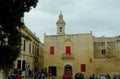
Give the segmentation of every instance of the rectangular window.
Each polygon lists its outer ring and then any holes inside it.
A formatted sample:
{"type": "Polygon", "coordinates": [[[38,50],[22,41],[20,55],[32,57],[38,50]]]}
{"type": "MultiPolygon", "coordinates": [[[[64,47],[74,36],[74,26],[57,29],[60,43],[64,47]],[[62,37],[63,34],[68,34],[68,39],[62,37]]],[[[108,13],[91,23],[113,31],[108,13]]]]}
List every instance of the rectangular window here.
{"type": "Polygon", "coordinates": [[[25,68],[25,60],[23,60],[22,63],[22,69],[24,72],[25,68]]]}
{"type": "Polygon", "coordinates": [[[34,46],[34,55],[36,55],[36,43],[34,46]]]}
{"type": "Polygon", "coordinates": [[[69,55],[71,54],[71,50],[70,46],[66,46],[66,54],[69,55]]]}
{"type": "Polygon", "coordinates": [[[17,63],[17,68],[20,69],[21,69],[21,60],[18,60],[17,63]]]}
{"type": "Polygon", "coordinates": [[[33,42],[32,48],[32,52],[34,55],[34,44],[33,42]]]}
{"type": "Polygon", "coordinates": [[[23,49],[25,52],[26,46],[26,41],[24,39],[23,49]]]}
{"type": "Polygon", "coordinates": [[[37,48],[37,55],[39,55],[39,48],[37,48]]]}
{"type": "Polygon", "coordinates": [[[31,53],[31,43],[29,43],[29,53],[31,53]]]}
{"type": "Polygon", "coordinates": [[[54,55],[54,46],[50,46],[50,55],[54,55]]]}
{"type": "Polygon", "coordinates": [[[104,49],[103,48],[101,52],[103,56],[104,55],[106,54],[106,50],[104,49]]]}
{"type": "Polygon", "coordinates": [[[86,72],[86,65],[85,64],[81,64],[81,72],[86,72]]]}

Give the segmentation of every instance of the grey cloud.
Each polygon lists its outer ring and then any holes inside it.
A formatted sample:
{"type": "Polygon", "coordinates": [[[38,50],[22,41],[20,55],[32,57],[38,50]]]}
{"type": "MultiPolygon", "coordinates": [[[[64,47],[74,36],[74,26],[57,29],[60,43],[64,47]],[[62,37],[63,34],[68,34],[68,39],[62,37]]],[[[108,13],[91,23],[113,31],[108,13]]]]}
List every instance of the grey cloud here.
{"type": "Polygon", "coordinates": [[[28,13],[25,14],[25,22],[28,27],[29,28],[34,32],[38,32],[36,33],[41,39],[45,36],[43,36],[44,33],[51,34],[56,34],[56,21],[58,20],[58,16],[59,16],[61,10],[62,10],[63,16],[66,23],[66,33],[83,33],[87,32],[88,33],[89,31],[93,31],[93,34],[96,36],[103,36],[101,35],[110,36],[116,36],[117,34],[119,35],[120,18],[120,0],[39,0],[39,2],[36,8],[32,10],[28,13]],[[35,27],[37,28],[34,28],[35,27]]]}

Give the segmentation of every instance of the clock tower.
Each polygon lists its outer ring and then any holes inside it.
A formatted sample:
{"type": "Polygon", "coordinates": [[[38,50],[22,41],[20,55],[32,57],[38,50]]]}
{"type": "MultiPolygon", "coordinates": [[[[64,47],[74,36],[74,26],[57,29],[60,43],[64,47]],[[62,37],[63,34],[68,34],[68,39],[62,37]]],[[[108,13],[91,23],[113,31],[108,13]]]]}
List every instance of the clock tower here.
{"type": "Polygon", "coordinates": [[[64,23],[62,12],[60,12],[59,18],[56,23],[57,27],[57,35],[60,35],[65,34],[65,21],[64,23]]]}

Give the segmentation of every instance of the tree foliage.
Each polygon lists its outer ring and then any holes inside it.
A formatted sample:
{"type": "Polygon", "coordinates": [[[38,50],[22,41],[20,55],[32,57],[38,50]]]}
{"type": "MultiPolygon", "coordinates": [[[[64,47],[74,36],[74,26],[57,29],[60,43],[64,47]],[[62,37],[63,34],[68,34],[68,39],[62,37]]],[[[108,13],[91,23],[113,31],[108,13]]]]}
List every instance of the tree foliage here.
{"type": "Polygon", "coordinates": [[[7,68],[12,67],[13,63],[19,55],[20,51],[21,39],[21,34],[20,30],[24,23],[21,22],[21,18],[24,17],[24,12],[29,12],[32,6],[33,7],[35,8],[38,1],[39,0],[0,0],[0,68],[5,68],[3,67],[7,66],[7,68]]]}
{"type": "Polygon", "coordinates": [[[13,64],[14,66],[13,62],[16,58],[16,56],[17,58],[19,54],[17,53],[19,53],[19,49],[15,47],[16,48],[9,46],[8,46],[4,45],[6,46],[1,46],[0,48],[0,52],[3,52],[1,53],[0,53],[0,57],[1,55],[0,60],[2,60],[0,63],[1,68],[3,69],[4,67],[8,68],[12,68],[13,64]],[[9,50],[9,54],[8,52],[9,50]],[[13,53],[13,51],[14,51],[14,52],[13,53]]]}

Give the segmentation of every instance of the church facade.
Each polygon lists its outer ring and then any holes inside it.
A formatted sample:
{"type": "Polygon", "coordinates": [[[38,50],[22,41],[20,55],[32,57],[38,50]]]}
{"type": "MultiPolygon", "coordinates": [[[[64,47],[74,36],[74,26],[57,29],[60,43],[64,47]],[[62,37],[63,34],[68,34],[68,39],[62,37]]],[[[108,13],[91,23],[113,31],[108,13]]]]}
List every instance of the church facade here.
{"type": "Polygon", "coordinates": [[[90,33],[80,34],[66,34],[65,31],[65,23],[63,19],[63,16],[60,12],[59,19],[56,24],[57,26],[57,35],[44,35],[44,67],[48,69],[47,70],[49,74],[49,75],[56,76],[56,75],[58,76],[62,76],[64,72],[69,72],[74,75],[77,72],[82,72],[86,74],[92,72],[92,64],[91,64],[93,56],[93,41],[92,43],[93,39],[91,31],[90,33]]]}
{"type": "Polygon", "coordinates": [[[44,53],[44,67],[50,76],[61,76],[65,73],[68,72],[72,74],[73,75],[78,72],[82,72],[86,76],[90,76],[90,74],[100,75],[100,74],[104,73],[108,73],[111,75],[115,74],[116,73],[120,73],[119,67],[120,63],[119,64],[120,58],[120,37],[100,37],[98,38],[93,36],[92,33],[92,32],[81,34],[66,34],[65,31],[65,20],[64,22],[62,13],[60,13],[59,18],[56,23],[57,27],[57,34],[55,35],[44,35],[44,49],[43,47],[44,53]]]}

